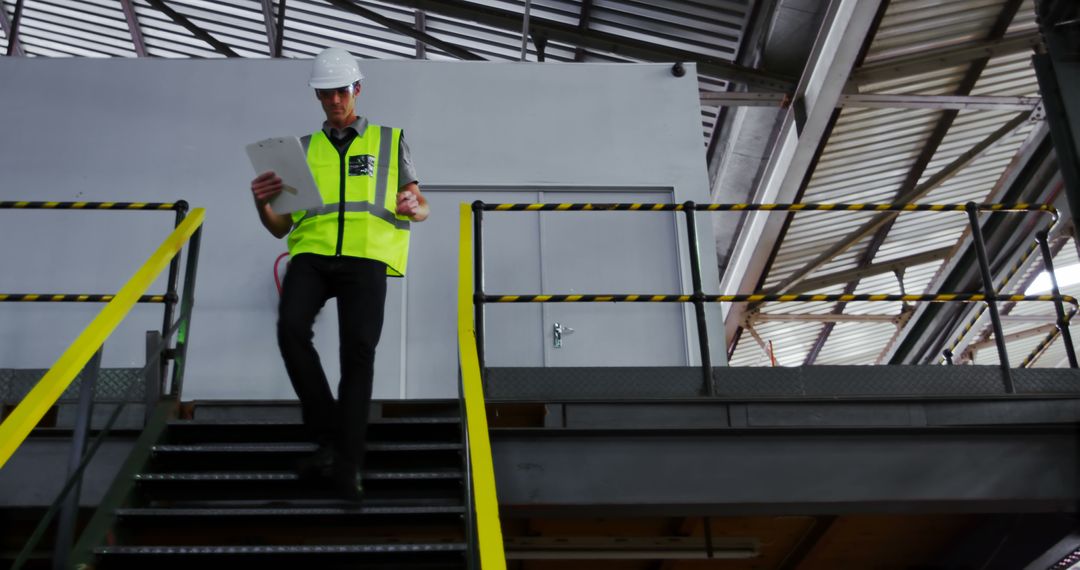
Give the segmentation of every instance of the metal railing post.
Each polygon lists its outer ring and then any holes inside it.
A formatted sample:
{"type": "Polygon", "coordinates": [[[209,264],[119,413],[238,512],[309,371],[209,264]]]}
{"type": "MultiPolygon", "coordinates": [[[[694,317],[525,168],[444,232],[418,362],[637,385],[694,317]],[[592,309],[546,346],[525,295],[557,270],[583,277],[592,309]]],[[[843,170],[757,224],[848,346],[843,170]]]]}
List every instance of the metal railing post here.
{"type": "Polygon", "coordinates": [[[709,396],[715,396],[715,391],[712,378],[712,368],[704,306],[704,294],[702,290],[701,268],[699,254],[699,246],[696,225],[696,204],[692,201],[687,201],[683,204],[686,219],[693,291],[693,303],[695,311],[701,357],[701,363],[705,393],[709,396]]]}
{"type": "Polygon", "coordinates": [[[1078,363],[1071,337],[1069,326],[1061,298],[1061,294],[1054,271],[1052,256],[1049,246],[1047,231],[1041,229],[1036,235],[1047,273],[1051,281],[1054,307],[1057,315],[1056,325],[1063,341],[1069,363],[1071,368],[1078,368],[1078,363]]]}
{"type": "Polygon", "coordinates": [[[186,362],[186,354],[190,329],[194,298],[194,291],[197,270],[202,228],[201,227],[194,232],[189,241],[180,310],[179,325],[176,335],[176,344],[172,354],[174,361],[169,395],[179,401],[182,391],[183,376],[186,362]]]}
{"type": "MultiPolygon", "coordinates": [[[[162,335],[166,335],[172,324],[173,316],[178,299],[177,292],[179,276],[180,259],[177,255],[170,263],[167,280],[166,299],[164,309],[163,322],[161,330],[162,335]]],[[[188,203],[180,199],[176,204],[174,228],[179,226],[186,216],[189,208],[188,203]]],[[[162,358],[159,363],[160,377],[165,378],[168,364],[168,359],[162,358]]]]}
{"type": "Polygon", "coordinates": [[[1016,392],[1009,366],[1006,344],[996,300],[996,295],[985,245],[978,218],[978,205],[973,202],[968,202],[965,207],[972,230],[972,238],[975,248],[987,303],[991,318],[995,340],[999,355],[1000,364],[1003,374],[1006,393],[1012,394],[1016,392]]]}
{"type": "MultiPolygon", "coordinates": [[[[75,474],[82,460],[91,426],[94,392],[101,365],[102,350],[100,347],[83,369],[79,386],[79,395],[68,464],[68,479],[75,474]]],[[[70,552],[74,542],[75,525],[78,513],[80,492],[82,481],[78,480],[67,496],[61,509],[54,546],[53,570],[66,570],[70,552]]]]}
{"type": "MultiPolygon", "coordinates": [[[[146,365],[144,376],[145,387],[144,392],[144,424],[149,421],[154,412],[155,407],[163,392],[162,379],[164,378],[160,364],[163,348],[161,331],[150,330],[146,332],[145,342],[146,352],[146,365]],[[158,365],[150,365],[157,359],[158,365]]],[[[169,332],[167,327],[164,332],[169,332]]]]}
{"type": "Polygon", "coordinates": [[[477,200],[472,203],[474,231],[474,301],[475,319],[474,328],[476,337],[477,353],[482,380],[486,381],[484,329],[483,256],[482,227],[484,202],[477,200]]]}

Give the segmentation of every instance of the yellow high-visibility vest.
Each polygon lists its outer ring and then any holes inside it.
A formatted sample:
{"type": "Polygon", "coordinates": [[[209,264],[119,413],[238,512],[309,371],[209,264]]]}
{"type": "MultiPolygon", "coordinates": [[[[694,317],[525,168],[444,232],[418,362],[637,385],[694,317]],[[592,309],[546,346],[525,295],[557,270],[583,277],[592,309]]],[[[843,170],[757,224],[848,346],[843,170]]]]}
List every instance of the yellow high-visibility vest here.
{"type": "Polygon", "coordinates": [[[408,217],[395,214],[397,193],[399,186],[398,160],[401,129],[368,124],[362,135],[356,136],[344,154],[339,153],[322,129],[312,134],[307,152],[307,161],[325,205],[317,209],[296,211],[292,214],[293,226],[288,238],[289,254],[311,253],[330,256],[347,256],[373,259],[386,263],[388,276],[401,277],[405,275],[408,253],[410,223],[408,217]]]}

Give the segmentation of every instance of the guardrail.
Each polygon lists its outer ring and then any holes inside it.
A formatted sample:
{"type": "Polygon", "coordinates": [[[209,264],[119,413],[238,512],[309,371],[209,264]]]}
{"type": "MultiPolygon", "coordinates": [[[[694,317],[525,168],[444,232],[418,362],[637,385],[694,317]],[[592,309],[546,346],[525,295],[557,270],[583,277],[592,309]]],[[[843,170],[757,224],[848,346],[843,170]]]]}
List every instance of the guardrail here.
{"type": "MultiPolygon", "coordinates": [[[[1006,391],[1015,394],[1015,387],[1010,373],[1004,336],[997,304],[1003,302],[1038,301],[1054,303],[1057,315],[1056,334],[1062,335],[1070,366],[1077,368],[1077,359],[1068,327],[1069,320],[1080,307],[1074,297],[1062,296],[1053,273],[1053,265],[1047,241],[1047,232],[1039,232],[1037,236],[1044,263],[1051,277],[1052,294],[1032,296],[1022,295],[998,296],[994,286],[978,216],[979,212],[1025,213],[1036,212],[1051,215],[1051,226],[1059,218],[1056,209],[1049,205],[1017,204],[914,204],[696,204],[690,201],[679,204],[622,203],[599,203],[487,204],[478,200],[471,205],[475,263],[473,304],[479,367],[484,369],[484,307],[485,303],[560,302],[667,302],[692,303],[695,307],[704,391],[709,395],[715,395],[712,380],[712,368],[704,310],[704,303],[727,302],[731,303],[888,301],[927,302],[983,302],[990,313],[1006,391]],[[695,213],[699,211],[770,211],[915,212],[965,212],[968,218],[983,286],[983,293],[942,293],[935,295],[809,295],[789,294],[705,295],[702,288],[695,213]],[[485,294],[483,290],[483,215],[485,211],[510,212],[537,211],[541,212],[598,211],[685,212],[693,294],[648,293],[627,295],[601,294],[573,295],[564,294],[536,295],[485,294]],[[1067,314],[1062,304],[1067,302],[1073,306],[1067,314]]],[[[1042,344],[1048,345],[1052,338],[1042,344]]]]}
{"type": "Polygon", "coordinates": [[[78,408],[69,463],[69,474],[56,500],[52,503],[12,566],[13,570],[24,565],[58,513],[61,518],[56,533],[54,560],[57,567],[64,567],[73,541],[74,528],[83,473],[119,417],[125,402],[116,407],[95,439],[87,445],[94,383],[100,368],[101,349],[105,341],[138,302],[158,302],[166,304],[162,330],[148,334],[148,360],[141,373],[146,377],[148,414],[163,390],[162,381],[167,359],[173,361],[172,378],[166,399],[179,403],[185,367],[202,223],[205,217],[204,209],[195,209],[188,216],[186,202],[171,204],[64,202],[0,202],[0,209],[63,209],[140,211],[151,210],[176,210],[175,228],[159,247],[115,295],[43,294],[4,294],[0,301],[13,302],[106,302],[105,306],[0,425],[0,469],[78,375],[82,372],[78,408]],[[169,267],[168,292],[164,295],[144,295],[165,267],[169,267]],[[179,255],[186,244],[188,250],[182,294],[178,298],[176,291],[179,275],[179,255]],[[172,315],[177,301],[180,305],[179,318],[173,324],[172,315]],[[175,346],[170,346],[175,334],[175,346]]]}

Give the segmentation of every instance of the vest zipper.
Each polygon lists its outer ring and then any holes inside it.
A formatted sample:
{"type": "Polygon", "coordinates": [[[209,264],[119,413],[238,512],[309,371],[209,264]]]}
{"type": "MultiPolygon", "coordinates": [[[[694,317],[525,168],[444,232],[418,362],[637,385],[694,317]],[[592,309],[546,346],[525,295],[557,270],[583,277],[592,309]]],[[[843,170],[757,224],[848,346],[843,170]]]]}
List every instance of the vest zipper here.
{"type": "Polygon", "coordinates": [[[347,180],[346,159],[348,148],[351,144],[351,140],[348,146],[338,149],[340,162],[340,180],[339,203],[338,222],[337,243],[335,256],[339,258],[342,254],[345,217],[346,181],[347,180]]]}

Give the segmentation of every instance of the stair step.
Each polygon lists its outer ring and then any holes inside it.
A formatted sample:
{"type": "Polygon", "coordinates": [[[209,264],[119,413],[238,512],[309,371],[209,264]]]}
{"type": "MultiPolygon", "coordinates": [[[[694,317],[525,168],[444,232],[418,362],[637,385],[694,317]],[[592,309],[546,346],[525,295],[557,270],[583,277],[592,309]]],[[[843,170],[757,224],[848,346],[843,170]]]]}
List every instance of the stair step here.
{"type": "MultiPolygon", "coordinates": [[[[221,481],[300,481],[299,475],[293,472],[204,472],[200,473],[141,473],[134,476],[136,481],[160,481],[177,482],[190,481],[194,482],[221,481]]],[[[398,480],[437,479],[458,479],[462,477],[462,472],[458,469],[443,469],[439,470],[415,471],[364,471],[363,480],[398,480]]]]}
{"type": "MultiPolygon", "coordinates": [[[[166,509],[190,508],[195,509],[253,509],[276,508],[311,508],[315,509],[326,508],[334,509],[341,508],[357,508],[357,504],[338,498],[276,498],[248,499],[230,497],[218,499],[185,499],[180,507],[178,502],[169,502],[166,509]]],[[[402,507],[407,508],[440,507],[450,507],[461,508],[462,500],[461,496],[426,497],[381,497],[365,495],[362,504],[363,508],[371,507],[386,508],[402,507]]],[[[145,508],[161,508],[159,507],[141,507],[145,508]]]]}
{"type": "Polygon", "coordinates": [[[300,545],[162,546],[119,546],[99,548],[93,551],[100,563],[95,567],[104,570],[120,569],[189,570],[194,567],[205,569],[245,568],[276,569],[317,568],[321,570],[393,570],[413,568],[430,570],[465,568],[466,545],[460,541],[444,543],[387,543],[344,545],[304,544],[300,545]]]}
{"type": "MultiPolygon", "coordinates": [[[[299,422],[278,421],[270,420],[223,420],[215,421],[193,420],[171,420],[167,423],[170,428],[177,426],[220,426],[224,427],[247,426],[273,426],[294,427],[298,429],[303,429],[303,424],[299,422]]],[[[441,416],[434,417],[401,417],[373,418],[369,419],[369,425],[396,425],[419,424],[460,424],[460,417],[452,416],[445,417],[441,416]]]]}
{"type": "MultiPolygon", "coordinates": [[[[152,446],[152,451],[156,453],[219,453],[223,454],[242,453],[311,453],[317,450],[317,445],[313,443],[293,442],[268,442],[266,443],[215,443],[193,444],[165,444],[152,446]]],[[[462,449],[462,445],[458,443],[441,442],[397,443],[373,442],[365,446],[366,451],[371,452],[394,451],[436,451],[447,450],[454,451],[462,449]]]]}
{"type": "Polygon", "coordinates": [[[333,507],[306,508],[302,507],[230,508],[142,508],[118,510],[115,535],[122,545],[186,546],[191,545],[210,546],[243,544],[268,545],[323,544],[347,545],[383,542],[401,543],[458,542],[464,539],[463,515],[465,511],[462,506],[391,508],[350,504],[333,507]]]}
{"type": "MultiPolygon", "coordinates": [[[[291,443],[310,443],[309,431],[302,424],[270,421],[222,421],[214,422],[187,420],[175,420],[169,423],[163,444],[234,443],[274,442],[291,443]]],[[[373,443],[390,443],[405,442],[416,443],[435,442],[452,443],[461,441],[461,420],[456,417],[406,417],[373,419],[368,425],[367,440],[373,443]]]]}
{"type": "Polygon", "coordinates": [[[442,514],[463,514],[465,509],[461,506],[371,506],[364,505],[355,507],[277,507],[255,508],[120,508],[115,511],[117,516],[122,518],[185,517],[300,517],[374,515],[419,515],[442,514]]]}
{"type": "Polygon", "coordinates": [[[94,549],[94,554],[109,555],[226,555],[261,554],[275,555],[288,554],[365,554],[390,553],[451,552],[463,552],[467,546],[462,543],[429,543],[425,544],[374,544],[352,545],[300,545],[278,546],[246,545],[214,546],[122,546],[102,547],[94,549]]]}

